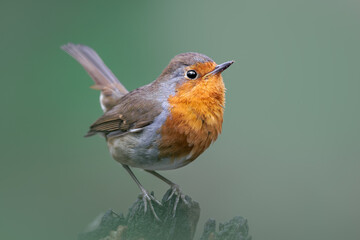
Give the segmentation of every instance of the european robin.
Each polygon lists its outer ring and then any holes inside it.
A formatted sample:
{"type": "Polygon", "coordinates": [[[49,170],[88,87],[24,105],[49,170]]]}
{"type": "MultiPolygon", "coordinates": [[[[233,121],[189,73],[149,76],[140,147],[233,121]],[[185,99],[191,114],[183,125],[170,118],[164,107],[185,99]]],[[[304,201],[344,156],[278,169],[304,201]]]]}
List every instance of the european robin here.
{"type": "Polygon", "coordinates": [[[229,61],[218,65],[210,58],[202,54],[193,52],[183,53],[174,57],[156,80],[149,84],[129,92],[107,67],[95,51],[87,46],[70,43],[61,47],[80,63],[96,83],[91,87],[100,90],[100,104],[104,114],[92,124],[86,136],[91,136],[99,133],[105,137],[110,153],[115,160],[122,164],[141,190],[145,211],[149,205],[154,216],[158,219],[151,202],[154,201],[160,204],[140,183],[129,167],[141,168],[169,184],[172,189],[172,193],[169,199],[175,194],[177,198],[173,211],[175,215],[177,204],[181,198],[186,204],[185,197],[178,185],[159,174],[154,170],[167,170],[180,168],[190,163],[208,148],[210,144],[216,140],[222,129],[223,116],[225,100],[225,89],[221,73],[231,65],[234,61],[229,61]]]}

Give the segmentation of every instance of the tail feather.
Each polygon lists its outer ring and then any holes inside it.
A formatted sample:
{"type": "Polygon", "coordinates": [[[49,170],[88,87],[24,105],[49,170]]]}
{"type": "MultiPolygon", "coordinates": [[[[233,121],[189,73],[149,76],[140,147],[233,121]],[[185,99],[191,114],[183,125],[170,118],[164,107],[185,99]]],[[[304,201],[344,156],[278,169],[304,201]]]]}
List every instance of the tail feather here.
{"type": "Polygon", "coordinates": [[[129,92],[120,82],[111,71],[104,63],[97,53],[93,49],[89,47],[84,45],[69,43],[61,47],[66,52],[79,62],[93,79],[95,83],[95,85],[103,87],[108,86],[115,86],[120,93],[125,94],[129,92]]]}
{"type": "Polygon", "coordinates": [[[99,56],[94,50],[87,46],[78,44],[69,43],[61,47],[65,51],[80,63],[92,78],[96,84],[91,88],[97,89],[102,91],[100,99],[101,106],[104,111],[106,111],[112,108],[119,98],[128,93],[128,91],[120,82],[111,71],[105,64],[99,56]]]}

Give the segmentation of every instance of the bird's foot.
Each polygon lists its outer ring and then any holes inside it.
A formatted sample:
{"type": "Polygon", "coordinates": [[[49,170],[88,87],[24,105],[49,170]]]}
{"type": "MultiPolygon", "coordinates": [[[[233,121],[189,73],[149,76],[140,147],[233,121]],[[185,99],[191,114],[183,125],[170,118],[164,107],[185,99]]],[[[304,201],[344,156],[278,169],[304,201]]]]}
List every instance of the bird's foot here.
{"type": "Polygon", "coordinates": [[[158,205],[162,206],[161,202],[156,199],[153,195],[148,193],[145,189],[143,189],[139,197],[141,197],[143,201],[144,205],[144,211],[146,214],[148,205],[149,205],[150,209],[156,220],[161,221],[160,219],[157,215],[152,204],[152,201],[156,202],[158,205]]]}
{"type": "Polygon", "coordinates": [[[175,217],[177,206],[180,200],[180,199],[187,205],[189,204],[179,186],[180,185],[174,184],[171,187],[172,191],[170,195],[167,200],[169,200],[175,195],[176,197],[173,210],[173,217],[175,217]]]}

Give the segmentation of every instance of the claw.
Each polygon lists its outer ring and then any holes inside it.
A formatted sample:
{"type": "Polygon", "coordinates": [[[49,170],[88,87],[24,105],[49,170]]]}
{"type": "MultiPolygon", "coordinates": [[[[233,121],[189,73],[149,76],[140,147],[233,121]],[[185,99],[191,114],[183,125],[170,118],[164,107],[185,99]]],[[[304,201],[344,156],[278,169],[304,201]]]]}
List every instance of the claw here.
{"type": "Polygon", "coordinates": [[[175,184],[171,186],[172,191],[170,195],[167,200],[168,202],[175,194],[176,196],[176,197],[173,210],[173,217],[175,217],[176,213],[177,206],[181,198],[182,201],[187,205],[189,204],[187,200],[186,201],[185,196],[181,190],[179,186],[175,184]]]}
{"type": "Polygon", "coordinates": [[[156,220],[161,221],[159,217],[157,215],[151,202],[152,201],[156,202],[158,205],[162,206],[161,202],[158,201],[154,196],[150,194],[144,189],[141,194],[142,195],[142,199],[144,204],[144,213],[148,212],[147,211],[147,207],[148,205],[149,204],[151,211],[154,216],[156,220]]]}

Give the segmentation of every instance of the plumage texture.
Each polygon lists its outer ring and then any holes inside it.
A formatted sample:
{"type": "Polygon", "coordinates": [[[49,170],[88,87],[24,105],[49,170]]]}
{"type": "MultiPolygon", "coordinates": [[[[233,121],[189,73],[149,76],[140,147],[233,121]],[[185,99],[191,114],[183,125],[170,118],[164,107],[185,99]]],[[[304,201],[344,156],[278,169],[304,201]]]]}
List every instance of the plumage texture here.
{"type": "Polygon", "coordinates": [[[225,88],[220,74],[204,76],[215,69],[216,63],[204,55],[194,53],[177,55],[156,81],[133,91],[120,98],[117,105],[108,111],[91,126],[87,137],[97,133],[103,133],[108,139],[108,144],[114,158],[120,162],[132,166],[152,170],[172,169],[184,166],[194,160],[208,148],[210,144],[216,140],[222,129],[223,115],[225,100],[225,88]],[[152,127],[153,122],[163,111],[166,117],[157,130],[152,127]],[[194,70],[199,74],[195,80],[188,79],[183,75],[189,70],[194,70]],[[135,135],[144,131],[147,139],[140,140],[142,135],[135,135]],[[177,75],[180,69],[180,78],[177,75]],[[163,109],[166,104],[167,109],[163,109]]]}
{"type": "Polygon", "coordinates": [[[114,159],[125,165],[151,170],[163,170],[179,168],[186,165],[195,159],[208,148],[210,144],[216,140],[222,129],[223,115],[225,100],[225,90],[220,71],[213,71],[220,67],[210,58],[202,54],[192,52],[180,54],[174,57],[156,80],[149,84],[129,92],[123,86],[106,66],[93,49],[82,45],[69,44],[62,47],[81,64],[94,80],[95,84],[93,88],[101,90],[100,104],[105,114],[92,124],[86,136],[90,136],[99,133],[106,137],[110,152],[114,159]],[[188,70],[195,70],[198,75],[196,79],[189,79],[186,74],[188,70]]]}
{"type": "Polygon", "coordinates": [[[94,89],[101,90],[100,103],[102,108],[104,112],[109,110],[117,104],[120,98],[124,95],[128,93],[128,91],[120,82],[102,60],[94,50],[87,46],[76,44],[70,43],[61,47],[65,51],[80,63],[92,78],[96,84],[91,87],[94,89]]]}
{"type": "Polygon", "coordinates": [[[160,156],[175,159],[185,156],[188,156],[186,164],[197,158],[212,142],[216,140],[218,136],[221,132],[223,119],[223,107],[225,103],[225,88],[220,74],[212,75],[205,79],[201,77],[215,68],[216,64],[212,62],[200,63],[187,67],[195,71],[200,75],[200,79],[190,80],[186,81],[184,84],[177,86],[175,95],[169,97],[170,110],[170,114],[161,129],[161,140],[159,146],[160,156]]]}
{"type": "Polygon", "coordinates": [[[110,110],[104,113],[104,115],[91,125],[87,136],[90,136],[96,133],[103,133],[106,137],[109,133],[116,132],[116,134],[112,134],[111,136],[121,135],[135,129],[141,129],[149,125],[154,121],[155,117],[159,115],[162,110],[161,105],[158,104],[157,100],[150,98],[146,93],[149,87],[145,85],[145,87],[137,89],[133,91],[119,99],[119,103],[110,110]]]}
{"type": "MultiPolygon", "coordinates": [[[[168,65],[163,71],[159,78],[156,80],[157,82],[168,81],[170,77],[174,75],[178,70],[182,70],[183,67],[193,66],[199,63],[215,62],[212,59],[207,56],[206,55],[194,52],[188,52],[186,53],[182,53],[177,55],[172,59],[168,65]]],[[[184,72],[180,72],[183,74],[184,76],[184,72]]]]}

